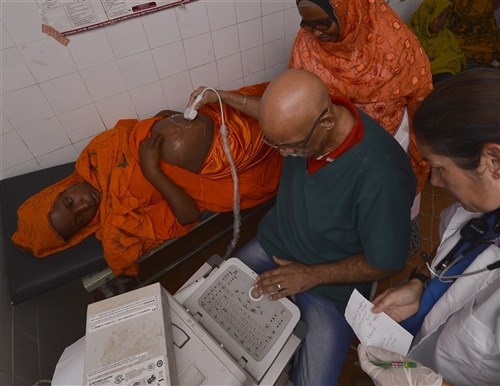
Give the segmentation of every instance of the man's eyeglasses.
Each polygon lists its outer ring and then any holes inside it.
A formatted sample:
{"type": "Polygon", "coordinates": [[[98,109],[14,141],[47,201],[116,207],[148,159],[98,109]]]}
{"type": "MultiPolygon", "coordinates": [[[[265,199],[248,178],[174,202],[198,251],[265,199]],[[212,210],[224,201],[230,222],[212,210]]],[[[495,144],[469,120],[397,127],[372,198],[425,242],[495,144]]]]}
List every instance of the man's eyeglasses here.
{"type": "Polygon", "coordinates": [[[274,148],[283,153],[298,157],[302,155],[304,150],[305,149],[321,119],[326,113],[330,109],[327,107],[315,120],[305,139],[301,141],[293,143],[285,144],[277,144],[267,137],[263,135],[263,142],[269,146],[274,148]],[[296,150],[298,151],[288,152],[285,150],[296,150]]]}
{"type": "Polygon", "coordinates": [[[323,31],[325,31],[329,29],[334,21],[335,21],[334,18],[330,17],[327,19],[311,22],[305,20],[301,20],[300,27],[310,32],[314,30],[323,31]]]}

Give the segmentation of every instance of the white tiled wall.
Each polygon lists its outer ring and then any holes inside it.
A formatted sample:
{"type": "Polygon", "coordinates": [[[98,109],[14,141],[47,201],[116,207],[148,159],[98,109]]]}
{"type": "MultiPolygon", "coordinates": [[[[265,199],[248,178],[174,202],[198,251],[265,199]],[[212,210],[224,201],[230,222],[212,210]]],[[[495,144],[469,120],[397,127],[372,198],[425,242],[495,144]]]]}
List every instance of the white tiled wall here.
{"type": "Polygon", "coordinates": [[[183,110],[190,92],[199,85],[233,89],[271,79],[285,69],[300,19],[295,7],[295,0],[197,0],[190,3],[80,34],[69,36],[70,42],[67,48],[41,32],[41,20],[35,0],[13,1],[1,1],[1,30],[1,142],[0,179],[75,160],[79,153],[96,133],[112,127],[119,118],[146,118],[163,109],[183,110]]]}
{"type": "Polygon", "coordinates": [[[387,0],[388,4],[397,12],[403,21],[408,22],[410,18],[423,0],[387,0]]]}
{"type": "MultiPolygon", "coordinates": [[[[293,0],[198,0],[176,7],[102,28],[70,36],[70,44],[65,47],[42,33],[40,16],[35,0],[3,0],[0,4],[1,44],[1,138],[0,179],[75,160],[79,153],[96,133],[112,127],[119,118],[144,118],[155,114],[162,109],[184,110],[190,92],[199,85],[232,89],[272,79],[285,69],[300,19],[293,0]]],[[[392,0],[388,3],[399,12],[406,21],[419,4],[419,0],[392,0]]]]}

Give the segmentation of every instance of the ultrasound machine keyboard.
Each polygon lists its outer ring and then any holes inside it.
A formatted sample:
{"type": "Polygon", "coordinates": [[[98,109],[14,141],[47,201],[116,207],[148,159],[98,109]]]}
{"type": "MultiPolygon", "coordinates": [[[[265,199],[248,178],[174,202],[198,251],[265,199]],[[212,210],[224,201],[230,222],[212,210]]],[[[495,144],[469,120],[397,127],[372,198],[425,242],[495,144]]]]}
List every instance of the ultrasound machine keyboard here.
{"type": "Polygon", "coordinates": [[[278,338],[292,317],[292,313],[279,302],[269,300],[267,296],[254,301],[248,293],[255,284],[255,278],[244,272],[238,267],[232,266],[202,294],[198,301],[201,308],[205,310],[219,326],[225,330],[251,357],[258,361],[264,357],[278,338]]]}

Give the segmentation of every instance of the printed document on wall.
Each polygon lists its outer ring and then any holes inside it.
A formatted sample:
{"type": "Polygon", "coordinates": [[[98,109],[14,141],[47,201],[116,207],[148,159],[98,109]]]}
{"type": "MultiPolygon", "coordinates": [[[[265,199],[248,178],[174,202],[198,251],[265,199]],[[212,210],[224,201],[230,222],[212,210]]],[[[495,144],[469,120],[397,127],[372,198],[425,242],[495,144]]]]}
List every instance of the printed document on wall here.
{"type": "Polygon", "coordinates": [[[42,23],[50,26],[63,35],[69,35],[131,18],[154,12],[177,5],[186,3],[192,0],[143,0],[141,1],[133,0],[38,0],[39,9],[42,16],[42,23]]]}

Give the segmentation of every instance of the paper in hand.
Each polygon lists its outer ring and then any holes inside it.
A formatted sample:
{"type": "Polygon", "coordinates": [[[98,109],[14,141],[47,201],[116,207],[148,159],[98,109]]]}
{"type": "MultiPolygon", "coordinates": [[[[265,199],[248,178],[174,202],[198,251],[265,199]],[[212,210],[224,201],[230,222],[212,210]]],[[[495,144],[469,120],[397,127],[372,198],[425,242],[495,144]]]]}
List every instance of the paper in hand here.
{"type": "Polygon", "coordinates": [[[385,313],[374,314],[371,311],[373,304],[366,299],[355,289],[350,298],[345,313],[345,318],[352,328],[360,341],[365,347],[372,346],[380,347],[404,356],[406,356],[413,340],[413,336],[385,313]]]}

